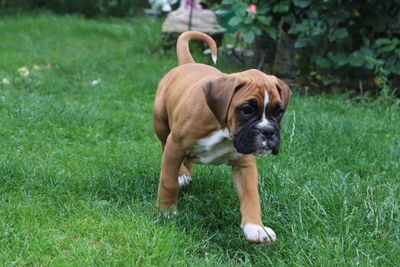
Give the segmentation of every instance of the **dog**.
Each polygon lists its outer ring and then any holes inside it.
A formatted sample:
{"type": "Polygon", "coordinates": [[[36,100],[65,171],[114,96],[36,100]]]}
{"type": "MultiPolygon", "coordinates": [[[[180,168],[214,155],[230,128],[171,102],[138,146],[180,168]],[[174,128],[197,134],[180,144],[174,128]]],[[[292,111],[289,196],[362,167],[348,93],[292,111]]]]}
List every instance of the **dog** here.
{"type": "Polygon", "coordinates": [[[204,33],[193,31],[188,31],[181,34],[177,42],[177,54],[179,65],[168,72],[159,82],[154,104],[153,116],[155,132],[162,145],[163,154],[158,193],[158,205],[161,210],[176,213],[179,188],[192,180],[192,164],[227,164],[232,166],[232,175],[240,201],[241,227],[247,240],[252,243],[272,244],[276,239],[276,233],[262,223],[258,186],[258,175],[255,156],[262,157],[279,153],[281,120],[291,98],[291,90],[285,83],[276,77],[254,69],[236,73],[226,74],[209,65],[195,63],[190,53],[188,44],[190,40],[199,40],[207,43],[211,50],[212,59],[216,62],[217,56],[217,48],[213,39],[204,33]]]}

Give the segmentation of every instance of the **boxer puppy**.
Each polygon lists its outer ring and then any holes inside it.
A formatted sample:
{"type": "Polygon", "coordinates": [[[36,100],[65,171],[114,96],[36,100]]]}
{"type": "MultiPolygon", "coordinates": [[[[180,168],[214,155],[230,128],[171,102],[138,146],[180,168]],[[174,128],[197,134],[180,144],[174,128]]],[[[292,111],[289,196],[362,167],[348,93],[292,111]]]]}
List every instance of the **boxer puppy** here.
{"type": "Polygon", "coordinates": [[[288,86],[278,78],[254,69],[238,73],[226,74],[211,66],[195,63],[190,53],[188,44],[189,40],[198,40],[206,42],[211,48],[214,63],[217,57],[217,50],[214,40],[206,34],[193,31],[182,33],[177,42],[177,53],[179,65],[167,73],[159,83],[154,104],[154,128],[157,136],[161,142],[163,153],[158,194],[158,205],[162,210],[176,212],[179,188],[192,180],[192,164],[227,164],[232,166],[232,173],[238,196],[240,200],[241,224],[245,237],[249,242],[271,244],[276,240],[276,235],[271,228],[263,227],[258,189],[258,177],[255,156],[276,155],[279,150],[281,121],[290,99],[291,92],[288,86]]]}

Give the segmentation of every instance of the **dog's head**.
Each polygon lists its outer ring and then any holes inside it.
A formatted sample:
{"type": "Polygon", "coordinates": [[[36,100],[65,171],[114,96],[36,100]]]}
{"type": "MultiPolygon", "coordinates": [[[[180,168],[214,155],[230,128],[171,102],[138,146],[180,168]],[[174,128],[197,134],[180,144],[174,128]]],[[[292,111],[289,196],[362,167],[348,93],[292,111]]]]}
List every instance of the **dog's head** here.
{"type": "Polygon", "coordinates": [[[279,152],[281,120],[289,102],[291,94],[289,87],[282,81],[275,76],[267,75],[260,71],[256,70],[249,70],[244,72],[226,75],[206,82],[203,88],[207,104],[222,126],[228,128],[232,137],[234,146],[239,153],[248,154],[252,153],[257,156],[266,156],[272,153],[275,155],[279,152]]]}

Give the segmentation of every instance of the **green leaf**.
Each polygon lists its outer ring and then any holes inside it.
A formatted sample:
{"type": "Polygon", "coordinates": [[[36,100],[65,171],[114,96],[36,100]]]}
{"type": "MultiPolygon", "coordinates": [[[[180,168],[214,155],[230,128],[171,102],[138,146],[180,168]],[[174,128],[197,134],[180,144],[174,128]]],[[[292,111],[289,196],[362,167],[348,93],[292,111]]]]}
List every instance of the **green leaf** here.
{"type": "Polygon", "coordinates": [[[337,28],[336,35],[338,39],[340,39],[344,38],[348,36],[348,32],[347,29],[343,28],[339,28],[338,30],[337,28]]]}
{"type": "Polygon", "coordinates": [[[232,26],[236,26],[238,25],[243,21],[242,18],[238,16],[235,16],[231,18],[228,22],[229,25],[232,26]]]}
{"type": "Polygon", "coordinates": [[[114,1],[116,0],[112,1],[108,1],[110,2],[108,3],[110,7],[114,7],[118,6],[118,1],[114,1]]]}
{"type": "Polygon", "coordinates": [[[300,48],[305,47],[308,43],[308,39],[306,38],[299,38],[296,42],[294,46],[296,47],[294,48],[300,48]]]}
{"type": "Polygon", "coordinates": [[[349,61],[350,65],[355,67],[359,67],[364,64],[364,59],[360,52],[358,51],[356,51],[352,53],[349,59],[349,61]]]}
{"type": "Polygon", "coordinates": [[[258,21],[259,21],[263,24],[266,25],[270,25],[270,23],[272,19],[271,17],[259,16],[257,17],[258,21]]]}
{"type": "Polygon", "coordinates": [[[391,72],[396,74],[400,74],[400,63],[396,63],[398,64],[394,64],[390,66],[390,70],[391,72]]]}
{"type": "Polygon", "coordinates": [[[389,45],[384,47],[380,49],[380,51],[385,53],[395,50],[396,46],[395,44],[391,44],[389,45]]]}
{"type": "Polygon", "coordinates": [[[251,28],[253,32],[257,35],[259,35],[263,32],[260,30],[261,29],[255,26],[252,26],[251,28]]]}
{"type": "Polygon", "coordinates": [[[238,16],[244,17],[245,15],[246,17],[246,7],[242,7],[244,8],[238,8],[235,10],[235,14],[238,16]]]}
{"type": "Polygon", "coordinates": [[[312,0],[293,0],[294,5],[301,8],[304,8],[310,5],[311,1],[312,0]]]}
{"type": "Polygon", "coordinates": [[[326,58],[319,58],[316,62],[317,65],[322,68],[328,68],[332,66],[330,65],[332,65],[330,60],[326,58]]]}
{"type": "Polygon", "coordinates": [[[375,42],[375,44],[379,46],[384,45],[391,44],[392,42],[390,39],[386,38],[380,38],[379,40],[378,38],[375,42]]]}
{"type": "Polygon", "coordinates": [[[265,30],[270,37],[274,40],[276,40],[277,36],[277,31],[275,27],[271,26],[267,26],[265,29],[265,30]]]}
{"type": "Polygon", "coordinates": [[[247,31],[244,35],[244,41],[247,43],[252,43],[254,40],[255,36],[254,32],[250,31],[248,33],[247,31]]]}
{"type": "Polygon", "coordinates": [[[237,2],[236,0],[223,0],[222,3],[222,4],[227,5],[233,4],[237,2]]]}
{"type": "Polygon", "coordinates": [[[248,16],[244,18],[243,23],[246,24],[254,24],[252,19],[248,16]]]}
{"type": "Polygon", "coordinates": [[[329,40],[332,41],[339,39],[342,39],[348,36],[348,32],[347,29],[343,28],[338,28],[336,29],[328,35],[329,40]]]}
{"type": "Polygon", "coordinates": [[[321,80],[324,85],[328,85],[334,83],[339,83],[341,81],[339,77],[334,77],[336,76],[327,75],[329,76],[321,76],[321,80]]]}
{"type": "Polygon", "coordinates": [[[289,29],[289,33],[291,34],[295,34],[304,33],[311,30],[310,29],[311,27],[309,22],[307,21],[305,21],[299,24],[295,24],[289,29]]]}
{"type": "Polygon", "coordinates": [[[273,8],[273,12],[276,13],[280,13],[287,12],[289,9],[289,4],[286,2],[282,3],[280,3],[274,6],[273,8]]]}
{"type": "Polygon", "coordinates": [[[340,52],[333,54],[335,53],[330,52],[329,51],[328,56],[332,62],[333,61],[335,66],[339,67],[344,65],[348,63],[348,54],[347,56],[344,52],[340,52]]]}

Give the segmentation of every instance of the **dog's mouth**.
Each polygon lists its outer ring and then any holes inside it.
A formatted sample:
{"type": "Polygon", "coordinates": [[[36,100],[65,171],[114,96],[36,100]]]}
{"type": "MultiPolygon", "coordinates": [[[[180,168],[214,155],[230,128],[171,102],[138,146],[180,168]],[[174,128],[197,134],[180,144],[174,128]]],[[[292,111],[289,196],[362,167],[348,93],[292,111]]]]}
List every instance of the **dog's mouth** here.
{"type": "Polygon", "coordinates": [[[261,157],[265,157],[271,155],[277,155],[279,152],[279,142],[277,143],[272,143],[268,141],[263,141],[259,142],[254,142],[251,144],[246,145],[248,146],[241,146],[245,149],[248,149],[245,151],[240,151],[238,150],[239,153],[248,154],[253,154],[254,156],[261,157]]]}
{"type": "Polygon", "coordinates": [[[234,145],[236,149],[239,153],[246,154],[252,154],[258,157],[263,157],[271,155],[277,155],[279,151],[279,146],[280,142],[279,131],[277,131],[272,135],[267,137],[258,130],[253,128],[252,129],[245,131],[240,132],[236,135],[233,138],[234,145]]]}
{"type": "Polygon", "coordinates": [[[272,150],[270,149],[257,149],[256,151],[252,153],[254,156],[259,157],[264,157],[268,156],[272,154],[272,150]]]}
{"type": "Polygon", "coordinates": [[[277,155],[279,151],[279,148],[276,146],[271,147],[267,145],[267,141],[263,141],[265,142],[262,142],[262,147],[257,148],[252,154],[257,157],[265,157],[271,155],[277,155]]]}

